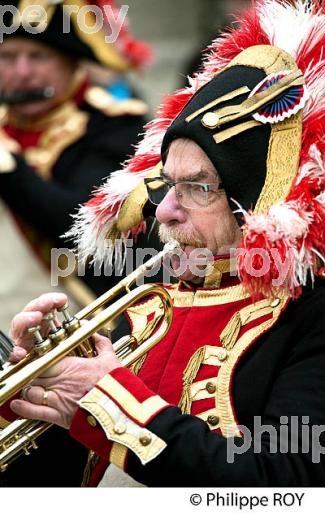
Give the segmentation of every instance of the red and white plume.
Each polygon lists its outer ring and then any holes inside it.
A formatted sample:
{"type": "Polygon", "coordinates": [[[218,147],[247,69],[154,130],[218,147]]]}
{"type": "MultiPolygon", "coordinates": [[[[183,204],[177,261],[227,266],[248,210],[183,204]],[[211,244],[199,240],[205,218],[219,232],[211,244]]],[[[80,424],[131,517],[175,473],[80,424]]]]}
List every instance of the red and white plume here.
{"type": "MultiPolygon", "coordinates": [[[[303,132],[299,171],[288,197],[283,201],[272,206],[266,214],[260,215],[249,213],[245,214],[244,235],[242,246],[248,253],[256,248],[263,247],[268,254],[271,264],[267,274],[257,277],[248,273],[245,267],[245,255],[239,258],[239,272],[245,286],[252,292],[261,291],[265,293],[272,291],[272,280],[278,280],[281,287],[285,287],[291,295],[298,295],[301,286],[305,284],[308,273],[315,274],[317,258],[325,259],[325,172],[324,159],[325,151],[324,128],[325,102],[325,13],[321,0],[306,1],[302,0],[262,0],[256,2],[253,8],[237,19],[236,28],[225,32],[212,43],[198,73],[188,79],[189,85],[166,98],[158,110],[157,118],[147,125],[143,138],[138,145],[134,156],[125,164],[124,169],[111,175],[109,179],[79,211],[69,236],[74,238],[81,261],[90,255],[97,261],[103,260],[105,238],[109,237],[123,201],[160,160],[160,151],[163,138],[167,129],[196,91],[213,78],[215,74],[226,66],[242,51],[254,45],[274,45],[291,54],[304,75],[309,98],[303,112],[303,132]],[[284,267],[279,274],[278,266],[281,261],[284,267]]],[[[145,231],[144,222],[128,232],[128,236],[136,237],[138,233],[145,231]]],[[[255,269],[259,271],[261,258],[256,257],[255,269]]]]}

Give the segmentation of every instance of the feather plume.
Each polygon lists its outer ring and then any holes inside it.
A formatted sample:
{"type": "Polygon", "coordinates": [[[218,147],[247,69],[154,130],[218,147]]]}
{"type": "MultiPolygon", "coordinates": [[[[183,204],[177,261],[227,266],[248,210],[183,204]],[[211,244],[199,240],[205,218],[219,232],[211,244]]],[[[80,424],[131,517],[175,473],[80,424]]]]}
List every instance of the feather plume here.
{"type": "MultiPolygon", "coordinates": [[[[324,158],[325,154],[324,127],[325,98],[325,16],[323,4],[319,1],[290,0],[262,0],[254,3],[253,7],[235,21],[234,26],[221,34],[208,48],[200,70],[190,78],[188,86],[165,98],[158,110],[157,118],[147,125],[144,136],[138,145],[135,154],[124,166],[123,170],[111,175],[106,184],[94,194],[94,198],[79,210],[74,228],[70,231],[69,236],[75,239],[80,255],[84,258],[93,253],[98,260],[103,253],[102,241],[110,234],[118,217],[119,210],[126,197],[160,160],[160,150],[165,131],[196,91],[209,81],[244,49],[254,45],[274,45],[291,54],[304,75],[309,98],[303,112],[303,130],[299,170],[296,180],[287,199],[271,207],[266,215],[245,214],[244,235],[242,246],[248,256],[254,248],[261,247],[269,254],[271,262],[269,271],[261,277],[252,276],[246,269],[244,256],[239,259],[239,272],[244,284],[251,293],[259,292],[272,293],[276,290],[271,282],[279,275],[278,268],[280,261],[287,264],[287,272],[282,285],[292,296],[297,296],[309,273],[313,277],[316,271],[317,258],[325,258],[325,228],[325,173],[324,158]],[[274,259],[278,255],[279,263],[274,259]]],[[[145,228],[142,224],[129,232],[135,236],[145,228]]],[[[256,269],[262,261],[256,257],[256,269]]]]}

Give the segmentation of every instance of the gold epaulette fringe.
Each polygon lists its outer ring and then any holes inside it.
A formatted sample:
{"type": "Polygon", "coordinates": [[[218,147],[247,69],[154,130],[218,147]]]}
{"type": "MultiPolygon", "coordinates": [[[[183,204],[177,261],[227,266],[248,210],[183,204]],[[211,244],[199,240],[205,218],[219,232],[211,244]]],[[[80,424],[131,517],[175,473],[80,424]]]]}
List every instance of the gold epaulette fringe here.
{"type": "Polygon", "coordinates": [[[236,342],[242,327],[254,320],[262,317],[272,312],[274,308],[280,304],[281,300],[279,297],[274,300],[268,299],[264,299],[248,306],[233,315],[226,326],[220,334],[220,339],[222,344],[227,350],[231,350],[234,346],[236,342]]]}
{"type": "Polygon", "coordinates": [[[146,359],[147,355],[147,353],[146,353],[137,360],[130,368],[131,371],[136,375],[138,375],[146,359]]]}
{"type": "Polygon", "coordinates": [[[240,313],[236,312],[231,318],[226,326],[220,335],[220,339],[223,346],[229,351],[234,345],[238,337],[242,324],[240,313]]]}
{"type": "Polygon", "coordinates": [[[181,398],[179,404],[179,406],[183,414],[189,414],[191,409],[192,401],[191,390],[191,386],[199,370],[199,369],[205,358],[206,351],[206,347],[204,346],[196,351],[191,357],[185,370],[183,374],[183,389],[181,398]]]}
{"type": "Polygon", "coordinates": [[[99,110],[108,116],[112,116],[113,117],[127,115],[142,116],[146,114],[148,110],[147,104],[141,100],[135,99],[118,100],[103,88],[98,86],[90,86],[85,93],[85,101],[93,107],[99,110]]]}

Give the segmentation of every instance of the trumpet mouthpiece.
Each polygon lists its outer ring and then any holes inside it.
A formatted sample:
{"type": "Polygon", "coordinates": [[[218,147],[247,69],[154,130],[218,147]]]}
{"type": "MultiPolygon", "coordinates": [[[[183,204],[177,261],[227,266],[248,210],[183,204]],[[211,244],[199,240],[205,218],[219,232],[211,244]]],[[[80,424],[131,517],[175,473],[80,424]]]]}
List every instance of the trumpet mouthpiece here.
{"type": "Polygon", "coordinates": [[[174,240],[171,240],[165,244],[164,249],[163,249],[165,253],[170,254],[174,252],[178,249],[180,249],[180,245],[178,241],[174,240]]]}

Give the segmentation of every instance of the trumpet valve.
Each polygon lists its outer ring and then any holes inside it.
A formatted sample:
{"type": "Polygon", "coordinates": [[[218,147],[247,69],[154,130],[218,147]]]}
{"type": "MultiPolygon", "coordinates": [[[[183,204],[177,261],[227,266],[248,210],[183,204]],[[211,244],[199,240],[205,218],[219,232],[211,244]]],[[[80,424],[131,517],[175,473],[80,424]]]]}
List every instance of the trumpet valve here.
{"type": "Polygon", "coordinates": [[[67,301],[62,307],[56,309],[60,312],[62,312],[63,316],[64,316],[64,320],[62,324],[68,336],[69,335],[70,335],[76,330],[80,327],[80,321],[75,317],[70,315],[69,311],[68,310],[69,305],[67,301]]]}
{"type": "Polygon", "coordinates": [[[64,318],[64,323],[67,323],[73,320],[75,318],[71,317],[71,316],[68,310],[69,306],[69,304],[67,301],[64,305],[56,309],[63,314],[64,318]]]}
{"type": "Polygon", "coordinates": [[[50,328],[49,337],[52,342],[56,345],[61,341],[67,337],[67,335],[65,331],[62,327],[56,325],[55,320],[56,316],[54,312],[49,312],[44,316],[44,320],[48,322],[50,328]]]}
{"type": "Polygon", "coordinates": [[[48,322],[50,329],[50,333],[56,332],[59,328],[56,324],[54,320],[55,320],[55,316],[56,317],[54,312],[50,312],[46,314],[43,319],[48,322]]]}
{"type": "Polygon", "coordinates": [[[36,340],[34,348],[34,352],[35,352],[40,356],[49,351],[52,347],[52,343],[50,339],[48,338],[43,338],[40,332],[41,326],[36,326],[28,328],[28,332],[32,334],[34,334],[36,340]]]}
{"type": "Polygon", "coordinates": [[[41,327],[39,326],[36,326],[28,328],[28,332],[35,335],[36,343],[42,343],[44,340],[40,332],[41,327]]]}

